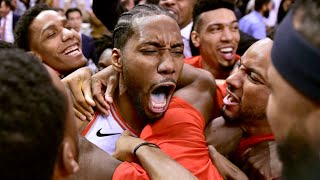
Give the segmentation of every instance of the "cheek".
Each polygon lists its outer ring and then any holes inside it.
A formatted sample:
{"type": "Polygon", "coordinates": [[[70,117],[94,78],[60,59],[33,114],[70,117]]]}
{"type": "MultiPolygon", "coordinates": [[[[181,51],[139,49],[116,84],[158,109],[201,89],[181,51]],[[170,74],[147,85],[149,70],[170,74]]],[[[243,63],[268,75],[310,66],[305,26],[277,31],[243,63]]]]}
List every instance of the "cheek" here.
{"type": "Polygon", "coordinates": [[[240,36],[239,32],[234,32],[233,37],[234,35],[234,41],[238,44],[240,40],[240,36]]]}
{"type": "Polygon", "coordinates": [[[278,112],[278,108],[276,103],[275,102],[274,97],[275,96],[271,95],[269,97],[267,108],[267,118],[273,132],[276,136],[279,131],[279,126],[280,128],[279,121],[277,121],[276,117],[280,115],[278,112]]]}
{"type": "MultiPolygon", "coordinates": [[[[265,111],[268,101],[269,91],[264,88],[266,87],[260,87],[260,88],[250,82],[246,81],[243,85],[243,93],[241,102],[245,105],[253,107],[255,109],[264,109],[265,111]]],[[[257,86],[261,86],[263,85],[259,85],[257,86]]]]}

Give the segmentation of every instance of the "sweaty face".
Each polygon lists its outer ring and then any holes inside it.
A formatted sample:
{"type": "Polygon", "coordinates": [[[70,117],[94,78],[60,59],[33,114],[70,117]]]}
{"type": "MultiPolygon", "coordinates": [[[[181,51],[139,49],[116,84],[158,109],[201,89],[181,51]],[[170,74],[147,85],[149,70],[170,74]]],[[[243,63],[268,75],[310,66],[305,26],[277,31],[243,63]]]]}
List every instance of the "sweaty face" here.
{"type": "Polygon", "coordinates": [[[183,66],[183,43],[178,26],[175,20],[165,15],[157,15],[137,19],[133,24],[133,27],[135,32],[129,40],[121,52],[123,64],[123,75],[125,83],[127,87],[128,95],[140,117],[150,120],[154,120],[159,118],[163,115],[167,108],[183,66]]]}
{"type": "Polygon", "coordinates": [[[81,49],[81,41],[79,36],[77,32],[70,26],[65,18],[55,11],[47,10],[40,13],[33,21],[29,27],[29,35],[30,39],[29,42],[31,51],[36,55],[46,64],[55,70],[62,74],[69,73],[86,64],[86,60],[81,49]]]}
{"type": "Polygon", "coordinates": [[[209,64],[214,68],[218,66],[225,67],[233,67],[235,63],[235,55],[238,45],[240,38],[238,27],[238,23],[235,15],[233,11],[223,8],[221,8],[216,10],[212,10],[201,14],[199,18],[199,23],[196,29],[195,37],[193,41],[195,46],[199,48],[202,58],[209,64]]]}
{"type": "Polygon", "coordinates": [[[192,14],[193,8],[196,2],[196,0],[160,0],[159,3],[160,6],[165,8],[166,9],[171,13],[174,14],[177,20],[178,24],[181,29],[188,25],[192,20],[192,14]]]}
{"type": "Polygon", "coordinates": [[[246,52],[241,59],[238,69],[233,72],[226,80],[227,86],[227,95],[224,99],[224,105],[222,113],[224,118],[229,121],[234,123],[240,122],[256,120],[266,120],[266,107],[270,90],[268,86],[266,77],[267,69],[270,63],[270,59],[268,55],[271,49],[272,43],[271,39],[265,39],[260,41],[259,41],[250,47],[246,52]]]}
{"type": "Polygon", "coordinates": [[[68,14],[68,21],[71,27],[77,31],[78,32],[79,32],[81,27],[82,21],[82,17],[79,12],[75,11],[68,14]]]}
{"type": "MultiPolygon", "coordinates": [[[[314,113],[315,105],[290,85],[288,83],[279,73],[272,64],[268,70],[268,76],[270,80],[270,92],[269,101],[267,107],[267,113],[268,121],[275,136],[278,146],[278,152],[283,163],[286,164],[286,169],[284,169],[284,174],[290,179],[296,178],[299,173],[310,176],[319,177],[319,175],[315,176],[311,173],[319,173],[319,160],[320,138],[319,125],[320,127],[319,114],[314,113]],[[298,169],[301,171],[294,172],[294,170],[298,169]]],[[[304,177],[299,179],[306,178],[304,177]]]]}

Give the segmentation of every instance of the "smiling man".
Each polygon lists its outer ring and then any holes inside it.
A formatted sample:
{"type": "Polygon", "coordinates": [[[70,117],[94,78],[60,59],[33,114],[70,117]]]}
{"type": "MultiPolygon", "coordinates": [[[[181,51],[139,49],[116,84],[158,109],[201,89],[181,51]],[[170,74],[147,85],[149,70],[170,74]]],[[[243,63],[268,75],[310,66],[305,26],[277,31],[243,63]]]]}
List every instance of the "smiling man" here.
{"type": "Polygon", "coordinates": [[[50,7],[44,4],[40,4],[33,7],[27,11],[25,13],[20,19],[15,30],[15,43],[17,47],[31,52],[46,64],[52,68],[62,77],[85,65],[86,61],[81,49],[81,40],[79,35],[68,23],[66,18],[50,8],[50,7]]]}
{"type": "Polygon", "coordinates": [[[197,3],[194,8],[193,15],[194,23],[193,30],[191,34],[192,41],[195,47],[199,49],[200,55],[185,60],[185,62],[199,68],[202,68],[210,72],[216,79],[226,79],[230,75],[235,63],[240,58],[235,53],[237,49],[240,38],[237,19],[233,11],[235,6],[231,3],[217,0],[204,0],[197,3]]]}

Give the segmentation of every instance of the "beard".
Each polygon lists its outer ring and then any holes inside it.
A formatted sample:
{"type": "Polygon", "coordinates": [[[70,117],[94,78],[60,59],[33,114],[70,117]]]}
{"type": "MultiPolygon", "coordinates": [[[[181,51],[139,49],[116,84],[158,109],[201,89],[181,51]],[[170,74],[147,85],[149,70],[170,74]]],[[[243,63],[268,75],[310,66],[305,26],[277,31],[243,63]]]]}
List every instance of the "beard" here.
{"type": "Polygon", "coordinates": [[[268,10],[264,12],[263,11],[263,15],[265,18],[269,18],[270,11],[268,10]]]}
{"type": "Polygon", "coordinates": [[[226,113],[225,112],[225,106],[222,110],[222,115],[226,122],[226,123],[231,124],[239,124],[244,122],[248,122],[256,120],[265,120],[267,119],[266,114],[266,108],[253,106],[248,107],[244,107],[241,103],[240,105],[240,110],[233,116],[229,115],[226,113]]]}
{"type": "Polygon", "coordinates": [[[149,116],[148,115],[144,107],[144,103],[143,101],[145,96],[148,96],[142,92],[142,87],[137,84],[139,84],[134,77],[134,76],[129,73],[128,74],[128,70],[125,65],[123,69],[123,79],[127,89],[127,93],[132,104],[139,117],[145,122],[147,123],[151,123],[157,120],[163,116],[163,113],[160,117],[158,116],[153,117],[149,116]]]}
{"type": "MultiPolygon", "coordinates": [[[[302,137],[297,135],[302,133],[291,131],[286,139],[281,142],[278,142],[278,152],[281,160],[283,164],[283,172],[282,172],[284,179],[296,180],[301,179],[319,179],[320,175],[320,157],[319,150],[312,148],[311,145],[307,142],[306,137],[302,137]]],[[[302,134],[305,135],[307,134],[302,134]]]]}

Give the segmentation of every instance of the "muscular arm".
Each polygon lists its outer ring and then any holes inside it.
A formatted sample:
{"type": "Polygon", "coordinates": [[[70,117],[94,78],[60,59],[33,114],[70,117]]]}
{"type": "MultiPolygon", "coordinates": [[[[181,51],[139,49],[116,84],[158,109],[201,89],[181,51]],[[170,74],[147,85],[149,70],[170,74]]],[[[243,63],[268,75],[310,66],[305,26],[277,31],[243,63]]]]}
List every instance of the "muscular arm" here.
{"type": "Polygon", "coordinates": [[[184,64],[183,70],[178,82],[178,91],[177,89],[173,96],[177,96],[185,100],[191,104],[202,114],[207,122],[212,119],[213,112],[214,106],[214,98],[216,87],[215,80],[213,76],[208,72],[204,70],[198,68],[194,68],[192,65],[184,64]]]}
{"type": "MultiPolygon", "coordinates": [[[[187,180],[192,179],[197,179],[191,173],[178,163],[172,159],[158,148],[152,147],[146,145],[140,147],[136,152],[136,156],[144,169],[152,179],[162,179],[166,180],[171,179],[173,180],[178,179],[185,179],[187,180]]],[[[132,162],[134,158],[133,154],[134,148],[145,141],[139,138],[132,137],[129,131],[125,131],[118,140],[116,144],[116,151],[112,156],[122,161],[132,162]]],[[[124,176],[126,174],[121,174],[124,176]]],[[[133,171],[135,170],[133,167],[133,171]]]]}
{"type": "Polygon", "coordinates": [[[153,179],[162,179],[166,180],[173,179],[171,180],[182,179],[197,179],[191,173],[178,163],[172,159],[167,155],[157,148],[147,147],[149,146],[142,146],[144,147],[140,147],[136,154],[139,160],[143,167],[148,173],[152,180],[153,179]]]}

